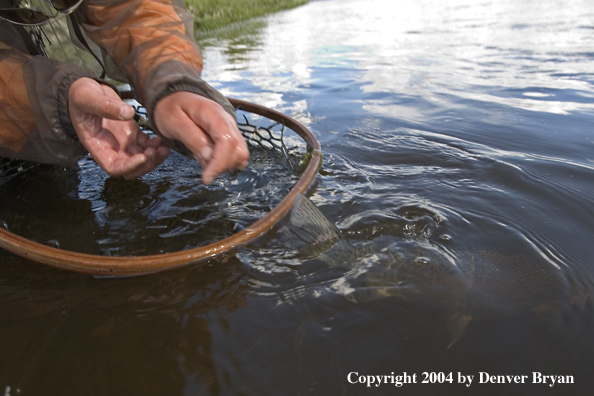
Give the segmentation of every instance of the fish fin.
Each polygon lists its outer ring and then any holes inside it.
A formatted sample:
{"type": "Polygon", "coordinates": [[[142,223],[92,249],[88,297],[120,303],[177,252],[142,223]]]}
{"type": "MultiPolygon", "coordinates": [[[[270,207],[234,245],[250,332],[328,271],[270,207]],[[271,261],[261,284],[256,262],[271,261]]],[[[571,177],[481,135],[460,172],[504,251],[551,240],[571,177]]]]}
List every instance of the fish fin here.
{"type": "Polygon", "coordinates": [[[545,322],[551,326],[562,326],[563,320],[563,312],[566,310],[567,306],[560,301],[556,300],[549,303],[538,306],[532,309],[532,311],[537,317],[545,322]]]}
{"type": "Polygon", "coordinates": [[[545,304],[540,305],[532,309],[535,314],[541,318],[546,318],[546,317],[560,314],[564,309],[565,307],[561,301],[555,300],[545,304]]]}
{"type": "Polygon", "coordinates": [[[447,321],[447,325],[448,331],[451,337],[450,345],[448,345],[448,349],[454,345],[462,336],[467,326],[472,320],[472,316],[458,313],[455,313],[449,317],[447,321]]]}
{"type": "Polygon", "coordinates": [[[322,243],[339,240],[341,238],[341,234],[339,230],[309,199],[302,194],[298,194],[295,199],[290,215],[290,228],[296,235],[306,242],[312,244],[322,243]]]}
{"type": "Polygon", "coordinates": [[[570,306],[584,306],[587,302],[589,300],[594,300],[593,296],[590,293],[579,290],[579,291],[574,286],[574,293],[571,297],[569,302],[570,306]]]}

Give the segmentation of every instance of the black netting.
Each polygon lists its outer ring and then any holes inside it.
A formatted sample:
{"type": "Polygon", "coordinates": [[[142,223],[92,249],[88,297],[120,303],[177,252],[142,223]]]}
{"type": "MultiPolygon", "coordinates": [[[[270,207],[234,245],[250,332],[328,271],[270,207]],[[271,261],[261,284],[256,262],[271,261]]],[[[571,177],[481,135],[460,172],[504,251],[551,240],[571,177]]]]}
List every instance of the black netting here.
{"type": "MultiPolygon", "coordinates": [[[[251,122],[245,114],[241,115],[242,120],[238,122],[238,128],[249,145],[254,148],[261,148],[275,152],[281,155],[285,163],[292,171],[296,171],[297,167],[294,162],[284,141],[285,129],[285,125],[277,122],[267,126],[258,126],[251,122]]],[[[151,130],[145,107],[139,106],[134,106],[136,113],[135,119],[141,129],[147,131],[151,130]]]]}

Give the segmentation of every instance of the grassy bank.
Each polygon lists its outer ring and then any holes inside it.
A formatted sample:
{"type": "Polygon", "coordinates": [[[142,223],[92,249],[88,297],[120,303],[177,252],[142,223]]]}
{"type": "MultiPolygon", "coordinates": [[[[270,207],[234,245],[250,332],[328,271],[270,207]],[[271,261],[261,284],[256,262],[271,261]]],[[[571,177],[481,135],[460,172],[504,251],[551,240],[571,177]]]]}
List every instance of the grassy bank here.
{"type": "Polygon", "coordinates": [[[299,6],[308,2],[308,0],[185,0],[186,7],[194,15],[196,31],[210,31],[232,23],[238,22],[270,13],[299,6]]]}

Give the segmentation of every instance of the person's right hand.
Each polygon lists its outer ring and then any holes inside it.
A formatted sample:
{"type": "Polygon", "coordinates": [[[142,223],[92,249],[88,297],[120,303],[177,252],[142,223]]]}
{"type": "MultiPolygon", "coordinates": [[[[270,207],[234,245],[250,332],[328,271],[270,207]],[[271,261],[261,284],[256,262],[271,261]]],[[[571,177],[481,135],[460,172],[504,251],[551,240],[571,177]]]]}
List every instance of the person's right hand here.
{"type": "Polygon", "coordinates": [[[118,95],[111,87],[99,83],[92,79],[83,77],[78,79],[71,84],[68,93],[68,103],[70,118],[81,143],[89,152],[102,169],[112,176],[119,176],[129,179],[141,176],[155,168],[166,158],[170,151],[163,143],[162,139],[158,137],[151,138],[142,132],[134,120],[134,109],[120,99],[118,95]]]}

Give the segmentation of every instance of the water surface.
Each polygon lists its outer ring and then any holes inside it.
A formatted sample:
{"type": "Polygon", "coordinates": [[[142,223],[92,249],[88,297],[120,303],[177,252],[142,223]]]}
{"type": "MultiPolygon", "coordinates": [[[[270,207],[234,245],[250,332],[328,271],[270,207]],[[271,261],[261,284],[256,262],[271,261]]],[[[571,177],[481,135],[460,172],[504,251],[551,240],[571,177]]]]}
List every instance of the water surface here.
{"type": "MultiPolygon", "coordinates": [[[[1,252],[0,386],[15,394],[173,394],[254,395],[299,394],[330,395],[390,394],[581,395],[591,390],[594,358],[593,257],[594,204],[593,103],[594,14],[588,1],[439,1],[321,0],[200,38],[205,57],[204,78],[226,94],[283,111],[308,126],[323,144],[324,164],[309,197],[339,229],[348,247],[306,247],[282,224],[257,242],[210,263],[140,278],[104,281],[41,266],[1,252]],[[474,384],[414,384],[373,388],[349,383],[347,374],[386,375],[405,373],[438,372],[475,375],[474,384]],[[495,375],[529,375],[529,384],[477,384],[479,371],[495,375]],[[533,371],[549,375],[573,375],[575,385],[531,384],[533,371]]],[[[130,242],[137,250],[176,248],[197,242],[192,233],[215,237],[248,224],[240,205],[229,212],[239,217],[217,217],[217,202],[225,202],[237,181],[252,184],[259,172],[228,176],[210,191],[194,180],[176,191],[167,184],[176,173],[166,166],[136,182],[133,196],[122,195],[119,181],[94,180],[83,165],[68,178],[73,184],[58,186],[44,207],[33,197],[17,206],[38,213],[59,213],[64,201],[87,211],[88,233],[79,224],[80,247],[107,248],[114,255],[129,245],[120,242],[121,235],[144,236],[118,228],[117,216],[132,210],[140,215],[133,224],[169,227],[147,232],[148,243],[130,242]],[[97,239],[92,232],[105,232],[106,223],[117,238],[97,239]],[[160,224],[161,210],[174,209],[168,221],[160,224]],[[200,212],[177,224],[174,216],[200,212]],[[85,195],[84,187],[102,186],[85,195]]],[[[64,216],[51,239],[64,240],[74,220],[64,216]]],[[[269,178],[251,189],[252,198],[271,187],[269,178]]],[[[284,185],[261,201],[264,208],[288,188],[284,185]]],[[[198,179],[199,169],[184,168],[181,177],[198,179]]]]}

